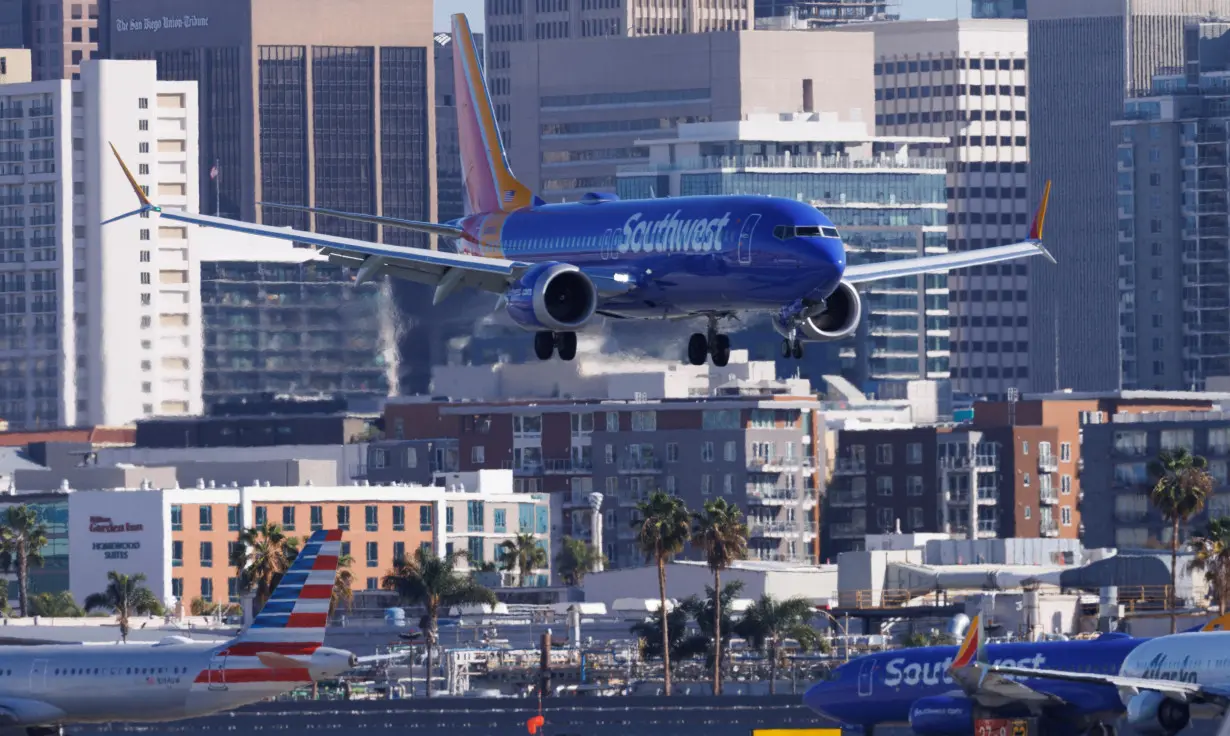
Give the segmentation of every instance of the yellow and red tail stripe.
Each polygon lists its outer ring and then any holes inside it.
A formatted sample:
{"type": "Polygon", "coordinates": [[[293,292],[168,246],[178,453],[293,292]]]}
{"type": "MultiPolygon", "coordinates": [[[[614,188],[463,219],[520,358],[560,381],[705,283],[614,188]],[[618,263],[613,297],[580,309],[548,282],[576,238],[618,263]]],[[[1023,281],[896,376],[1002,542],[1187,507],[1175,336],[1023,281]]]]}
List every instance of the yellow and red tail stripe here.
{"type": "Polygon", "coordinates": [[[982,631],[980,616],[975,616],[951,666],[954,669],[966,667],[974,663],[981,645],[982,631]]]}

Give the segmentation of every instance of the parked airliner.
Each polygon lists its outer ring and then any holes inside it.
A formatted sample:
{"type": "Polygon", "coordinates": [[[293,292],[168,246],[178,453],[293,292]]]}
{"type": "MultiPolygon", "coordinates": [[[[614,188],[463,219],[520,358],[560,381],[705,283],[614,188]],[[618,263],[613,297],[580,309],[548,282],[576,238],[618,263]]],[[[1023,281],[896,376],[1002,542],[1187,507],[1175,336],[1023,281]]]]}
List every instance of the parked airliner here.
{"type": "Polygon", "coordinates": [[[548,204],[512,175],[468,22],[461,14],[452,16],[460,152],[466,197],[466,217],[445,223],[422,222],[279,203],[260,204],[442,235],[456,252],[400,247],[209,216],[152,204],[135,175],[119,160],[141,206],[104,223],[153,212],[164,219],[314,245],[331,262],[357,268],[356,284],[385,274],[434,286],[437,304],[461,286],[497,293],[514,323],[534,334],[536,356],[573,360],[577,346],[576,334],[600,317],[615,319],[707,319],[707,330],[691,335],[686,349],[689,363],[726,365],[732,342],[719,328],[722,322],[747,311],[768,314],[782,338],[782,355],[801,359],[804,343],[840,340],[855,332],[862,314],[859,283],[940,272],[1039,255],[1055,260],[1040,242],[1049,193],[1048,183],[1026,241],[975,250],[849,266],[839,228],[815,207],[801,201],[765,196],[700,196],[625,201],[610,193],[589,193],[572,203],[548,204]]]}
{"type": "MultiPolygon", "coordinates": [[[[1224,718],[1218,734],[1230,734],[1230,631],[1213,631],[1208,633],[1182,633],[1150,639],[1133,650],[1114,672],[1064,671],[1060,669],[1040,668],[1030,673],[1032,677],[1046,678],[1058,683],[1116,688],[1126,708],[1126,719],[1135,734],[1173,736],[1189,725],[1194,710],[1212,711],[1224,718]]],[[[1018,675],[1022,670],[1013,664],[992,662],[981,665],[989,677],[1018,675]]]]}
{"type": "MultiPolygon", "coordinates": [[[[1125,710],[1118,688],[1098,678],[1118,672],[1130,662],[1156,650],[1163,639],[1142,639],[1112,632],[1091,640],[1011,643],[987,646],[979,617],[973,619],[961,647],[943,646],[895,650],[860,657],[831,671],[826,679],[807,690],[803,702],[818,713],[849,726],[860,726],[869,734],[879,725],[907,724],[920,736],[967,736],[974,732],[974,719],[1036,716],[1043,720],[1043,733],[1059,736],[1113,736],[1116,723],[1125,710]],[[1054,680],[1048,673],[1070,673],[1076,682],[1054,680]]],[[[1214,633],[1228,622],[1224,616],[1204,626],[1201,633],[1191,634],[1207,652],[1210,643],[1227,634],[1214,633]]],[[[1230,649],[1222,660],[1230,664],[1230,649]]]]}
{"type": "Polygon", "coordinates": [[[315,531],[252,624],[236,638],[222,644],[170,637],[155,644],[0,646],[0,729],[8,732],[24,730],[27,736],[58,734],[64,725],[113,722],[163,722],[206,715],[261,701],[322,679],[333,678],[361,663],[388,656],[358,658],[350,652],[322,646],[340,549],[341,530],[315,531]]]}

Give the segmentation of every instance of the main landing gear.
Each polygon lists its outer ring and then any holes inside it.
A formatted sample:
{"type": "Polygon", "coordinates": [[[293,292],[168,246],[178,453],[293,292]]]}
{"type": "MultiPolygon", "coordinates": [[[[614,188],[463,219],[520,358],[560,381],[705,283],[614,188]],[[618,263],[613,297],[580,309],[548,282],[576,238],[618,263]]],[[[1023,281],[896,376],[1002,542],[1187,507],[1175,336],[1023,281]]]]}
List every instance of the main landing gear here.
{"type": "Polygon", "coordinates": [[[1116,736],[1116,727],[1112,724],[1101,722],[1096,722],[1086,732],[1086,736],[1116,736]]]}
{"type": "Polygon", "coordinates": [[[781,345],[781,353],[782,357],[787,359],[792,358],[796,360],[802,359],[804,354],[802,342],[796,338],[783,338],[781,345]]]}
{"type": "Polygon", "coordinates": [[[570,361],[575,358],[577,350],[577,337],[575,332],[544,332],[536,332],[534,339],[534,348],[536,356],[541,360],[549,360],[556,351],[562,360],[570,361]]]}
{"type": "Polygon", "coordinates": [[[688,362],[692,365],[704,365],[707,357],[711,357],[714,366],[725,367],[729,361],[731,349],[731,343],[728,335],[717,332],[717,317],[710,317],[707,333],[695,333],[690,337],[687,348],[688,362]]]}

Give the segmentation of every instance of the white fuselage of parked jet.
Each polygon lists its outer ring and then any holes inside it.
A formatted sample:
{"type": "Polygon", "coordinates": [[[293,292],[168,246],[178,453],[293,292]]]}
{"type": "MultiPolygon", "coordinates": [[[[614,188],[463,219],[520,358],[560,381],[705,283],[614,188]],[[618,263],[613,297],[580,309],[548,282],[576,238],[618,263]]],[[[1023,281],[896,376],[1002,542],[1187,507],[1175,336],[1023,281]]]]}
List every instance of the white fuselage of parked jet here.
{"type": "Polygon", "coordinates": [[[228,656],[223,654],[230,642],[196,642],[172,636],[156,644],[0,646],[0,727],[107,722],[155,722],[197,717],[260,701],[321,679],[336,677],[354,665],[354,656],[345,651],[321,647],[311,655],[283,658],[269,666],[254,656],[228,656]],[[304,666],[288,668],[291,659],[304,666]]]}

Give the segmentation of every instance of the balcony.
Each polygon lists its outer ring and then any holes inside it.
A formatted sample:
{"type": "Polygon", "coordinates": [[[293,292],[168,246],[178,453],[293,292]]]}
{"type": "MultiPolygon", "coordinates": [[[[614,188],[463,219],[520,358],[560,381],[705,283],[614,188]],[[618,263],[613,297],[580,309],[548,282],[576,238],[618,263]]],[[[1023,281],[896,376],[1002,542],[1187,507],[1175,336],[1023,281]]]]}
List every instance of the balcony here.
{"type": "Polygon", "coordinates": [[[835,476],[842,475],[862,475],[866,474],[866,463],[864,459],[844,458],[837,458],[833,472],[835,476]]]}
{"type": "Polygon", "coordinates": [[[545,475],[591,474],[593,470],[593,465],[592,460],[586,459],[563,458],[561,459],[549,459],[545,460],[544,465],[545,475]]]}
{"type": "Polygon", "coordinates": [[[529,462],[524,462],[519,465],[515,465],[512,461],[505,461],[502,465],[503,469],[509,469],[513,470],[515,476],[540,476],[544,474],[544,467],[541,463],[529,462]]]}
{"type": "Polygon", "coordinates": [[[866,526],[865,522],[849,522],[845,523],[834,523],[830,525],[831,534],[834,539],[843,539],[860,538],[866,535],[866,526]]]}
{"type": "Polygon", "coordinates": [[[1059,527],[1058,523],[1052,519],[1045,519],[1040,522],[1040,531],[1042,536],[1047,537],[1058,537],[1059,533],[1059,527]]]}
{"type": "Polygon", "coordinates": [[[814,522],[794,521],[762,521],[753,519],[748,522],[749,536],[756,537],[779,537],[796,536],[802,534],[815,536],[816,528],[814,522]]]}
{"type": "Polygon", "coordinates": [[[663,464],[662,460],[655,458],[628,458],[619,461],[618,466],[618,472],[628,474],[661,473],[663,469],[663,464]]]}
{"type": "Polygon", "coordinates": [[[1051,505],[1058,504],[1059,500],[1057,491],[1054,487],[1040,489],[1040,503],[1047,505],[1051,505]]]}
{"type": "Polygon", "coordinates": [[[867,495],[865,490],[853,491],[855,490],[833,490],[828,493],[829,505],[834,508],[851,507],[862,507],[866,505],[867,495]]]}
{"type": "Polygon", "coordinates": [[[1038,468],[1041,473],[1053,473],[1058,471],[1059,467],[1059,462],[1057,456],[1049,454],[1040,455],[1038,459],[1038,468]]]}
{"type": "Polygon", "coordinates": [[[984,471],[989,472],[998,470],[998,457],[991,455],[978,455],[974,456],[968,456],[941,458],[938,466],[943,470],[956,471],[984,471]]]}
{"type": "Polygon", "coordinates": [[[746,491],[749,501],[759,502],[764,505],[771,505],[777,503],[797,502],[801,499],[810,503],[815,501],[816,495],[814,491],[803,492],[797,489],[769,488],[763,488],[753,485],[749,485],[746,491]]]}
{"type": "Polygon", "coordinates": [[[569,495],[565,500],[564,505],[572,507],[586,508],[590,507],[589,497],[591,492],[571,491],[569,495]]]}

